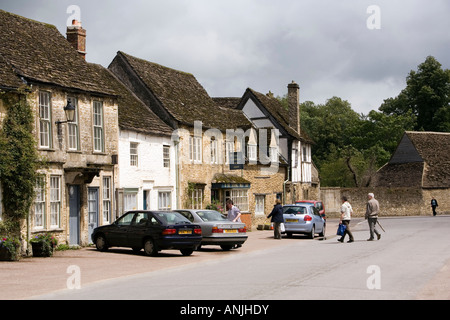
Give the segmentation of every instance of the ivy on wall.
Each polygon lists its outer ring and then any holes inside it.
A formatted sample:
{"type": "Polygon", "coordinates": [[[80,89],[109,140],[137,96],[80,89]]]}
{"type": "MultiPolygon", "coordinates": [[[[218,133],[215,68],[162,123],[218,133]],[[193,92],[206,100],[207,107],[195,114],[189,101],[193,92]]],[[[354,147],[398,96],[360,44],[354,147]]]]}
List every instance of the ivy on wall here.
{"type": "Polygon", "coordinates": [[[36,142],[33,132],[33,123],[34,119],[32,109],[27,100],[25,93],[13,94],[8,94],[2,93],[1,98],[3,101],[7,112],[0,130],[0,180],[2,185],[3,197],[3,217],[6,222],[3,223],[3,228],[9,229],[13,228],[17,230],[8,230],[11,232],[18,232],[19,225],[19,221],[27,217],[34,198],[37,173],[37,169],[39,165],[39,159],[36,147],[36,142]]]}

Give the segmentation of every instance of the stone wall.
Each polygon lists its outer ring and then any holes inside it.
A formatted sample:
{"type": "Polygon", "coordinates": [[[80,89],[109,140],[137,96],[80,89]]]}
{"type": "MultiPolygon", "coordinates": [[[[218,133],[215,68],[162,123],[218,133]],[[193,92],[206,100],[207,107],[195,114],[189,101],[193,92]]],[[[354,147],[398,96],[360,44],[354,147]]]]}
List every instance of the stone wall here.
{"type": "Polygon", "coordinates": [[[364,217],[366,208],[367,198],[367,194],[370,192],[374,193],[375,197],[380,202],[380,216],[400,216],[423,215],[431,215],[431,196],[434,195],[438,201],[439,205],[438,212],[443,214],[450,213],[450,200],[448,199],[449,189],[436,189],[430,190],[418,188],[391,188],[377,187],[375,188],[321,188],[321,197],[325,204],[326,212],[328,217],[338,217],[341,203],[341,196],[346,195],[353,208],[355,217],[364,217]]]}

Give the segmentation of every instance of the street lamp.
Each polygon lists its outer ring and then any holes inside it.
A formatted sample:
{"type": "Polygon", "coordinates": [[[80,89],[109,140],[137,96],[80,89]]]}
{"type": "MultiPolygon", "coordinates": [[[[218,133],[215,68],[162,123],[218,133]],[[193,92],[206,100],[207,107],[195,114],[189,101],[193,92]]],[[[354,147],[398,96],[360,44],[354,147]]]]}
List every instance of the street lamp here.
{"type": "Polygon", "coordinates": [[[72,105],[70,100],[69,98],[67,104],[64,108],[64,110],[66,117],[67,121],[56,121],[57,126],[58,125],[62,123],[73,122],[75,117],[75,106],[72,105]]]}

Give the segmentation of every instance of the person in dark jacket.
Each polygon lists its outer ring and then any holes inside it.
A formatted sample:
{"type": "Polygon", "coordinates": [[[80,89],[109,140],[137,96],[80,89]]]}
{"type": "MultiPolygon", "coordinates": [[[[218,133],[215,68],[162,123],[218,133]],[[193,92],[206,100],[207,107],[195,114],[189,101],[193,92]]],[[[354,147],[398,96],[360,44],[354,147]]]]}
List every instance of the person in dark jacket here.
{"type": "Polygon", "coordinates": [[[274,238],[277,239],[281,239],[281,224],[284,223],[283,213],[282,209],[281,200],[277,199],[273,209],[272,211],[267,218],[271,218],[271,222],[273,222],[274,226],[274,238]]]}
{"type": "Polygon", "coordinates": [[[438,206],[437,200],[433,197],[432,196],[431,204],[433,215],[434,216],[436,216],[437,212],[436,213],[436,209],[438,206]]]}

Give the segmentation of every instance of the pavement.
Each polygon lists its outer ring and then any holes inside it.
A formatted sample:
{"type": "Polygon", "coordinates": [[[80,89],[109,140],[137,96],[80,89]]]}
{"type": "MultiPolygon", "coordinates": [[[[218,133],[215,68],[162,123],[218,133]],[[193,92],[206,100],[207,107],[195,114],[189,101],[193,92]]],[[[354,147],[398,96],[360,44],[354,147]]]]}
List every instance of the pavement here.
{"type": "MultiPolygon", "coordinates": [[[[206,246],[186,257],[176,250],[169,250],[163,251],[156,257],[145,256],[143,252],[136,254],[129,248],[112,248],[105,252],[99,252],[93,247],[86,247],[76,250],[56,251],[52,257],[45,258],[31,257],[24,257],[18,261],[10,262],[0,261],[0,291],[3,292],[0,300],[17,300],[28,299],[51,292],[66,289],[73,284],[73,277],[77,272],[80,276],[80,286],[96,282],[106,281],[110,279],[131,276],[137,274],[171,268],[178,268],[184,265],[198,264],[206,261],[224,258],[230,255],[238,255],[283,245],[288,245],[296,241],[301,241],[304,236],[295,235],[291,238],[284,238],[280,240],[273,239],[273,230],[254,230],[248,233],[248,239],[241,248],[224,251],[217,246],[206,246]]],[[[315,237],[316,241],[333,238],[336,232],[339,221],[335,219],[328,219],[325,238],[315,237]]],[[[420,299],[442,299],[442,293],[450,299],[449,292],[438,292],[431,286],[425,289],[420,299]]],[[[432,285],[440,282],[438,277],[450,280],[450,262],[433,281],[432,285]]],[[[351,225],[354,228],[364,220],[354,220],[351,225]]],[[[444,286],[441,291],[447,291],[444,286]]]]}

